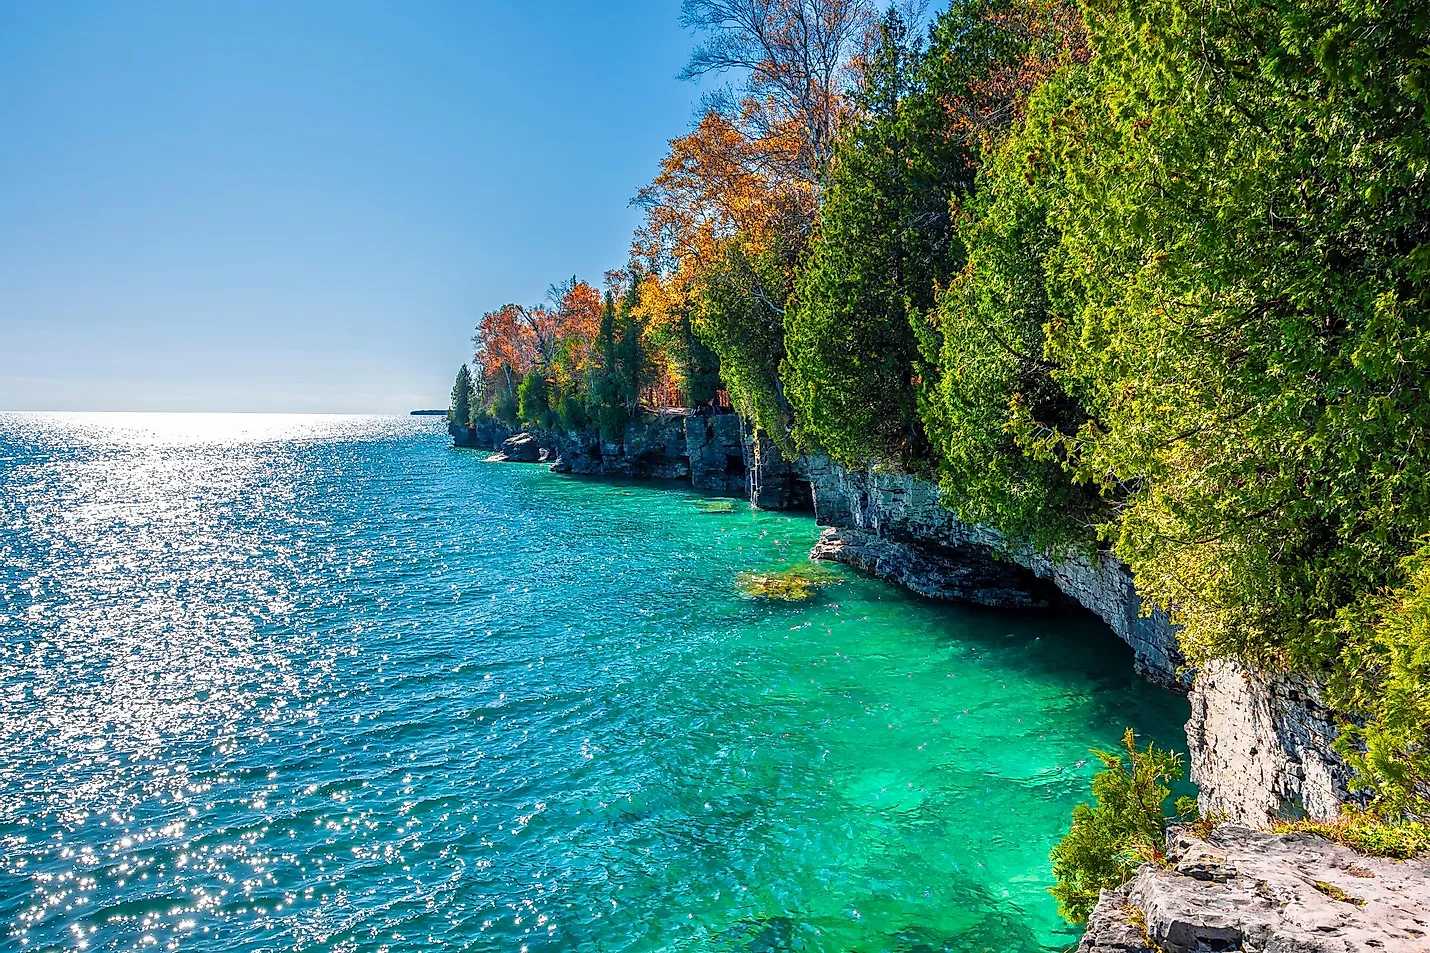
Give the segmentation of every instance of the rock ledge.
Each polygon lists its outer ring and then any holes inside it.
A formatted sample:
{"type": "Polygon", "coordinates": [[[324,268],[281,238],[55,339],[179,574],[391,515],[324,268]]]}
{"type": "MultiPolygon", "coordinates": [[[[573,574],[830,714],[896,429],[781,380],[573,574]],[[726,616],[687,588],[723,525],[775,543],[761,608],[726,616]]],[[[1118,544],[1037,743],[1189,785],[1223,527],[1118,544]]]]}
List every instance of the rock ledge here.
{"type": "Polygon", "coordinates": [[[1202,838],[1177,827],[1168,834],[1168,866],[1145,864],[1130,883],[1114,891],[1104,891],[1078,950],[1082,953],[1202,953],[1221,950],[1253,953],[1424,953],[1430,949],[1430,862],[1367,857],[1311,834],[1273,834],[1227,825],[1202,838]]]}
{"type": "Polygon", "coordinates": [[[1033,609],[1062,604],[1065,600],[1055,587],[1016,563],[995,558],[992,551],[969,545],[953,549],[893,540],[855,529],[832,527],[824,530],[810,557],[843,563],[932,598],[956,600],[990,607],[1033,609]]]}

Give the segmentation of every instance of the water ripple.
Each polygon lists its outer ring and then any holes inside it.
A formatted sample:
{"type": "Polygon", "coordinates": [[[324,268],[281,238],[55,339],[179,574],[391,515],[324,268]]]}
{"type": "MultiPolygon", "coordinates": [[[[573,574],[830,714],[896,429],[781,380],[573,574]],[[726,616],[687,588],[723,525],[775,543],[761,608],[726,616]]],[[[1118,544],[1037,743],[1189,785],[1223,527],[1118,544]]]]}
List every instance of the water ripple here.
{"type": "Polygon", "coordinates": [[[759,512],[699,513],[688,492],[554,477],[537,467],[491,465],[448,448],[439,421],[267,415],[0,415],[0,929],[14,949],[262,951],[569,950],[1052,950],[1073,942],[1047,895],[1047,852],[1087,785],[1086,748],[1115,741],[1124,723],[1173,744],[1186,704],[1134,680],[1127,652],[1089,620],[972,613],[923,601],[851,574],[809,606],[763,606],[738,597],[735,574],[802,558],[816,531],[809,518],[759,512]]]}

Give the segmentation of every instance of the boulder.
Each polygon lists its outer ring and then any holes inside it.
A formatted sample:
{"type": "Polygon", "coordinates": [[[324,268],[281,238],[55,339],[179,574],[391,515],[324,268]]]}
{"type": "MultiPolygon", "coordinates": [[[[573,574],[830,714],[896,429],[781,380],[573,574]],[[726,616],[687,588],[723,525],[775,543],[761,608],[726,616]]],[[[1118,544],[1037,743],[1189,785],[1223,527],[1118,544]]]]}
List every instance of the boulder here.
{"type": "Polygon", "coordinates": [[[524,432],[515,435],[503,441],[501,445],[501,451],[493,459],[503,462],[512,462],[531,463],[538,462],[542,457],[543,449],[539,440],[532,434],[524,432]]]}

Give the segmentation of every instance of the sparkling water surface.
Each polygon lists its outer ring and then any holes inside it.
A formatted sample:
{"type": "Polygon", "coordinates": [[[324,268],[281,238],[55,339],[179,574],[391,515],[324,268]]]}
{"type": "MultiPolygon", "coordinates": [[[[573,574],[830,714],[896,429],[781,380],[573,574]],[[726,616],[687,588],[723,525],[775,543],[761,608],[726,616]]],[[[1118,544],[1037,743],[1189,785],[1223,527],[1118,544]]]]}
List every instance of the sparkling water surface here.
{"type": "Polygon", "coordinates": [[[1091,778],[1088,748],[1114,746],[1123,727],[1178,746],[1187,703],[1134,677],[1129,649],[1081,613],[1006,615],[936,604],[851,572],[809,604],[764,604],[741,597],[734,576],[803,560],[818,531],[808,514],[702,512],[689,488],[582,480],[449,448],[441,419],[240,415],[5,414],[0,428],[0,949],[37,950],[871,951],[1061,951],[1078,937],[1056,917],[1047,856],[1091,778]]]}

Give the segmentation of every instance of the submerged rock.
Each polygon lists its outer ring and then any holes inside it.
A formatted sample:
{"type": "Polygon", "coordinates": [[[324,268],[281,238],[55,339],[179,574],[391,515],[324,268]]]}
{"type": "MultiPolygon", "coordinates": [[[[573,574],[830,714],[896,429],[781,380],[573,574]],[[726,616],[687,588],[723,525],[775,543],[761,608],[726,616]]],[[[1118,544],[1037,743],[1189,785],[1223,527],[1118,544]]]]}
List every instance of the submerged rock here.
{"type": "Polygon", "coordinates": [[[740,572],[736,579],[736,588],[745,595],[757,599],[788,601],[802,601],[813,597],[818,590],[841,581],[836,571],[824,566],[812,563],[796,565],[779,570],[759,572],[755,571],[740,572]]]}
{"type": "Polygon", "coordinates": [[[1129,885],[1103,893],[1078,950],[1082,953],[1109,953],[1239,951],[1262,953],[1351,953],[1357,951],[1420,953],[1430,949],[1430,861],[1398,861],[1364,856],[1311,834],[1272,834],[1226,824],[1204,838],[1175,827],[1168,835],[1167,865],[1144,864],[1129,885]]]}

